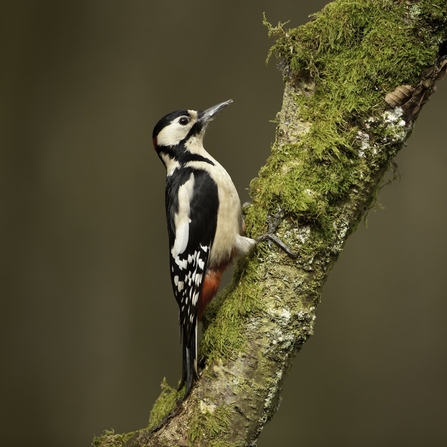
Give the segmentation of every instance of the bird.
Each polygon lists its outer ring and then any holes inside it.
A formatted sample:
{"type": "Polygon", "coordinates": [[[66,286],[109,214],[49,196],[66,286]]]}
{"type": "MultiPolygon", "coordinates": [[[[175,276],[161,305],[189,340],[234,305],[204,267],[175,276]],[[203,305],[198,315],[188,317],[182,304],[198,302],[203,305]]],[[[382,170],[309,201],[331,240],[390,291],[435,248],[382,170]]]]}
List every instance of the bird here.
{"type": "Polygon", "coordinates": [[[153,144],[156,152],[166,169],[165,203],[168,234],[171,282],[175,298],[179,307],[180,340],[182,347],[182,373],[178,391],[185,387],[184,400],[188,397],[198,376],[197,363],[197,330],[205,309],[217,293],[223,272],[234,259],[249,253],[257,241],[244,235],[244,225],[239,195],[230,176],[223,166],[204,149],[203,141],[207,127],[216,115],[234,101],[227,100],[204,110],[180,110],[169,113],[159,120],[153,130],[153,144]]]}

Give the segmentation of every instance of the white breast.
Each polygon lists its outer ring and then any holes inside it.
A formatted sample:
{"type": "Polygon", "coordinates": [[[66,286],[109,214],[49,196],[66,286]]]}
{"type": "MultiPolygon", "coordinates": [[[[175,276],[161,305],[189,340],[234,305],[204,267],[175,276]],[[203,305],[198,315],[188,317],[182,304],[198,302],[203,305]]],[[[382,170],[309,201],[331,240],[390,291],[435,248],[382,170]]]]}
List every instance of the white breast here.
{"type": "Polygon", "coordinates": [[[221,164],[210,155],[204,148],[200,137],[190,139],[187,144],[188,150],[192,153],[198,154],[211,161],[213,164],[201,161],[191,161],[185,165],[198,169],[206,170],[218,186],[219,204],[218,216],[216,232],[209,259],[209,267],[217,266],[222,262],[228,261],[232,256],[234,251],[238,255],[242,255],[247,253],[256,242],[252,239],[241,236],[242,230],[242,221],[240,200],[235,186],[230,176],[221,164]]]}

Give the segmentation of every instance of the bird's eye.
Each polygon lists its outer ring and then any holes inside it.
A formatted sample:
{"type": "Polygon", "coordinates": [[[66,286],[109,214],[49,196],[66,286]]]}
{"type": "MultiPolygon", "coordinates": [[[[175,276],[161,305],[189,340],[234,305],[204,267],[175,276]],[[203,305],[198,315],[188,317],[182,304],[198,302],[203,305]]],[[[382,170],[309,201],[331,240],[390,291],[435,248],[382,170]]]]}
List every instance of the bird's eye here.
{"type": "Polygon", "coordinates": [[[181,117],[178,122],[179,122],[179,124],[183,125],[187,125],[189,122],[189,118],[185,117],[181,117]]]}

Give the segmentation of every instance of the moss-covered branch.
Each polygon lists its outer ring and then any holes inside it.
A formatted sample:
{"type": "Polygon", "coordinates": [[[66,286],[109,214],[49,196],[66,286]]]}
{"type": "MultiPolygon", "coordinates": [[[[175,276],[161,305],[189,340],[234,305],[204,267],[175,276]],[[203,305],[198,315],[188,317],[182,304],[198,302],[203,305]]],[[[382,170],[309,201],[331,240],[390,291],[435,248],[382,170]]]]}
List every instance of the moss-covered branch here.
{"type": "Polygon", "coordinates": [[[409,136],[421,107],[434,90],[435,81],[443,76],[446,67],[447,39],[447,0],[396,1],[386,0],[339,0],[328,5],[307,24],[296,29],[287,30],[280,24],[275,28],[266,22],[270,34],[278,38],[270,53],[279,59],[285,83],[283,106],[278,115],[277,133],[271,156],[251,185],[252,204],[247,210],[246,222],[248,235],[257,236],[265,232],[268,216],[282,210],[283,218],[277,234],[300,256],[294,261],[278,249],[262,243],[250,257],[239,262],[232,283],[214,300],[207,313],[201,347],[203,369],[201,377],[188,400],[178,404],[178,394],[166,384],[151,413],[150,426],[131,436],[107,434],[95,440],[96,446],[252,446],[266,422],[274,415],[280,399],[283,380],[296,354],[312,332],[322,287],[346,240],[376,199],[382,177],[409,136]]]}

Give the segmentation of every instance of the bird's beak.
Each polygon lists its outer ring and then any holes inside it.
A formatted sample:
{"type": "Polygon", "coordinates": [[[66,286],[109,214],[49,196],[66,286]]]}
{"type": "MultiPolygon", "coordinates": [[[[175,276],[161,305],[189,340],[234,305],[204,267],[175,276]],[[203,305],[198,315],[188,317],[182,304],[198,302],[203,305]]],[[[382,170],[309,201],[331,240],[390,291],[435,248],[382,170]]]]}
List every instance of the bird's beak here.
{"type": "Polygon", "coordinates": [[[214,116],[218,113],[224,108],[233,102],[231,99],[224,102],[220,103],[205,110],[199,112],[199,122],[203,125],[205,125],[214,118],[214,116]]]}

